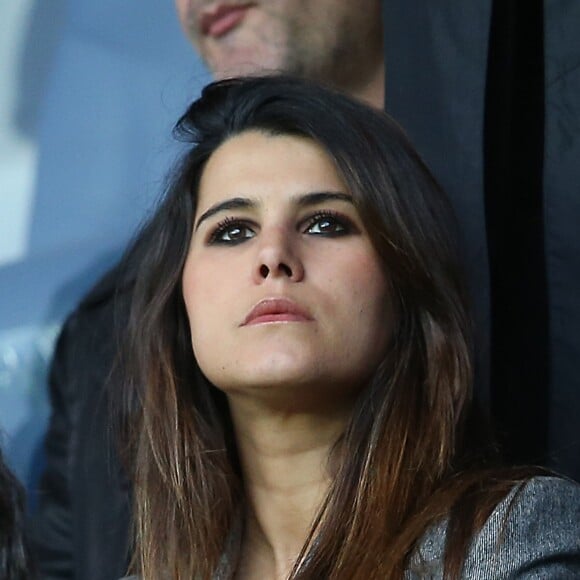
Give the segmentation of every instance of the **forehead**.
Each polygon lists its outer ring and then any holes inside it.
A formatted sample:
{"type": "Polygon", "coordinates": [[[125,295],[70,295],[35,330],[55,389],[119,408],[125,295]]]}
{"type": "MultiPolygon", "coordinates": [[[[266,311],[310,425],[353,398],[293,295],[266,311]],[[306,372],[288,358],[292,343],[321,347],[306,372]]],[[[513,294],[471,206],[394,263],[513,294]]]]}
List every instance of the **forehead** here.
{"type": "Polygon", "coordinates": [[[336,169],[332,160],[323,148],[312,140],[304,137],[281,135],[271,135],[257,131],[247,131],[226,141],[211,155],[204,169],[200,182],[198,204],[199,210],[223,198],[235,196],[243,196],[267,199],[293,196],[314,191],[347,191],[345,186],[336,169]]]}

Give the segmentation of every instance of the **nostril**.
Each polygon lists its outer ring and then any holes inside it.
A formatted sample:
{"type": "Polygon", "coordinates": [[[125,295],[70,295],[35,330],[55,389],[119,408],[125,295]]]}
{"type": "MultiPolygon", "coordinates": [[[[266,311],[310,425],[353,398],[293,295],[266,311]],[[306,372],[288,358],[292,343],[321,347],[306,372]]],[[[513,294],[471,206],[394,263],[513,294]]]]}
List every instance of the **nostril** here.
{"type": "MultiPolygon", "coordinates": [[[[284,263],[279,263],[272,275],[276,277],[281,275],[292,279],[293,273],[292,268],[284,263]]],[[[271,271],[270,267],[265,264],[262,264],[259,269],[259,273],[262,278],[265,279],[271,275],[271,271]]]]}

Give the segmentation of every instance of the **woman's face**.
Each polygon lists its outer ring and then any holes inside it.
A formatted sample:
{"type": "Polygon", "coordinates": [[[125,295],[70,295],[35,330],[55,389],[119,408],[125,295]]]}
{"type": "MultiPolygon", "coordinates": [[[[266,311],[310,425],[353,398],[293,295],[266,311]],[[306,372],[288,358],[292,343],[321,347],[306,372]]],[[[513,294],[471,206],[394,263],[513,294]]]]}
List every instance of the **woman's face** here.
{"type": "Polygon", "coordinates": [[[290,136],[272,136],[255,130],[233,137],[220,146],[209,159],[201,179],[193,233],[183,275],[183,293],[191,329],[193,351],[201,369],[212,383],[227,393],[250,392],[276,397],[290,394],[296,404],[353,395],[369,377],[384,354],[391,331],[392,316],[385,273],[349,193],[324,150],[311,140],[290,136]]]}

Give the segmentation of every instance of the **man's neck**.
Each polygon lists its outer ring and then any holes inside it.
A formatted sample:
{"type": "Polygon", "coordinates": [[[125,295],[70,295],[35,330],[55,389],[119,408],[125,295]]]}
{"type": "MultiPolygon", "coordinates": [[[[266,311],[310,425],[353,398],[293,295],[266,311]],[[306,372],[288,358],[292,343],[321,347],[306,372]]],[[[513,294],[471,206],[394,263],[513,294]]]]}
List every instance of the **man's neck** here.
{"type": "Polygon", "coordinates": [[[384,110],[385,92],[385,72],[384,65],[381,61],[381,65],[376,69],[375,73],[365,85],[355,90],[350,92],[351,96],[362,101],[367,104],[377,109],[384,110]]]}

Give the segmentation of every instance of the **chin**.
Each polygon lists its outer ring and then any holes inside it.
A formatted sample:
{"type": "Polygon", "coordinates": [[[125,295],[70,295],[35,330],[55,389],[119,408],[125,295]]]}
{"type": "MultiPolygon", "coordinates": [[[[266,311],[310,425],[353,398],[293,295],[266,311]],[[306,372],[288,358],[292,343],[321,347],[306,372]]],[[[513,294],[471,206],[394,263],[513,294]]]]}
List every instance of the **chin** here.
{"type": "Polygon", "coordinates": [[[221,80],[239,76],[257,76],[267,74],[269,73],[276,74],[279,69],[277,67],[265,68],[261,65],[246,61],[241,62],[229,62],[215,67],[211,67],[214,72],[214,76],[216,80],[221,80]]]}
{"type": "Polygon", "coordinates": [[[276,361],[270,360],[262,364],[257,364],[247,369],[246,373],[242,372],[239,378],[247,385],[253,385],[259,387],[286,387],[294,385],[297,386],[305,382],[306,377],[309,377],[312,373],[303,365],[293,364],[293,362],[284,360],[276,361]]]}
{"type": "Polygon", "coordinates": [[[249,393],[262,391],[281,392],[298,392],[306,387],[310,389],[316,384],[320,382],[320,378],[313,369],[307,369],[302,366],[277,364],[278,365],[256,365],[250,368],[240,368],[233,377],[217,377],[214,383],[226,392],[230,390],[249,393]]]}
{"type": "Polygon", "coordinates": [[[209,54],[206,61],[213,72],[215,78],[226,78],[234,76],[247,76],[267,74],[269,72],[276,73],[283,69],[283,60],[279,55],[266,51],[257,50],[255,46],[251,45],[246,51],[241,45],[234,50],[224,49],[213,54],[209,54]]]}

